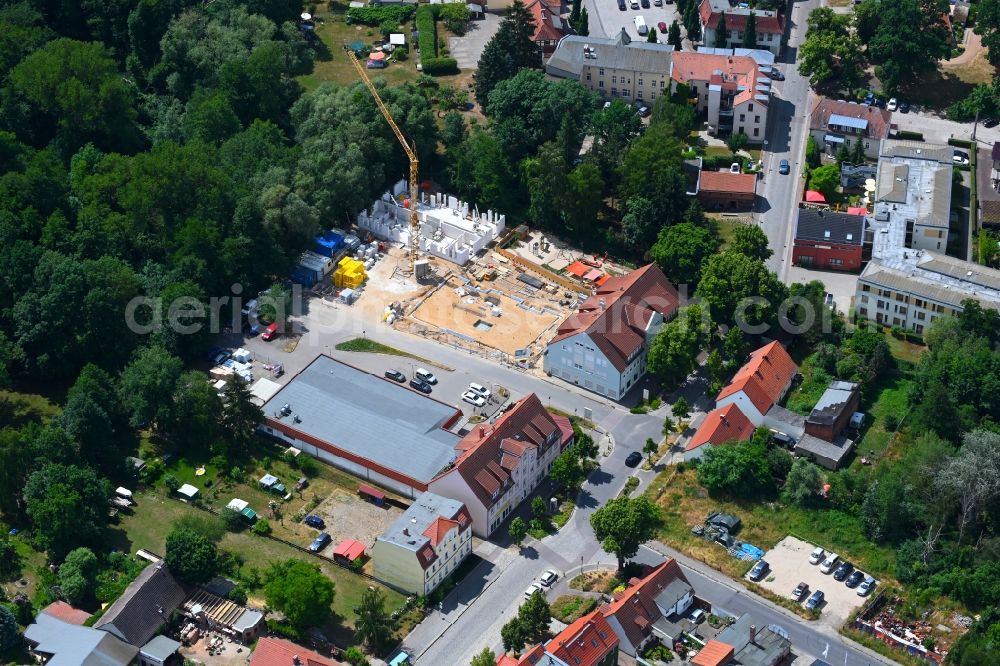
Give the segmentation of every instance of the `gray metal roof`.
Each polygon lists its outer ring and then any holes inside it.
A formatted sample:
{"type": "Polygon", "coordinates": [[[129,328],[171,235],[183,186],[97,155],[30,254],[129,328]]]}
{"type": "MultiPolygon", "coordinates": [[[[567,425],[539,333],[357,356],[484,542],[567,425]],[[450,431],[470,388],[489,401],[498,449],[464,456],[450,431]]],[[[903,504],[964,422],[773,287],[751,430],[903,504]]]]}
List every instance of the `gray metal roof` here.
{"type": "Polygon", "coordinates": [[[895,291],[911,294],[927,300],[960,308],[962,300],[973,299],[978,301],[985,307],[1000,309],[1000,271],[968,262],[962,262],[924,251],[920,252],[909,250],[903,259],[894,256],[871,260],[859,277],[859,282],[878,286],[895,291]],[[936,257],[939,261],[930,265],[937,268],[948,266],[953,272],[944,272],[926,269],[919,261],[929,255],[936,257]],[[965,269],[966,274],[954,275],[954,268],[965,269]]]}
{"type": "Polygon", "coordinates": [[[756,620],[749,615],[745,614],[719,634],[715,639],[733,647],[735,660],[742,666],[770,666],[778,662],[780,657],[789,650],[791,645],[790,641],[772,630],[761,622],[756,620]],[[751,625],[756,627],[756,633],[753,643],[750,642],[751,625]]]}
{"type": "Polygon", "coordinates": [[[834,442],[829,442],[809,434],[805,434],[799,440],[793,449],[797,454],[802,452],[833,461],[838,467],[844,458],[853,450],[853,440],[837,437],[834,442]]]}
{"type": "Polygon", "coordinates": [[[620,35],[615,38],[601,38],[570,35],[560,40],[555,50],[546,64],[546,73],[565,78],[579,78],[584,66],[598,67],[666,75],[669,73],[671,56],[673,49],[671,45],[636,41],[628,43],[620,35]]]}
{"type": "Polygon", "coordinates": [[[828,120],[828,125],[835,125],[843,127],[848,127],[856,129],[866,129],[868,125],[868,121],[863,118],[859,118],[837,114],[831,114],[828,120]]]}
{"type": "Polygon", "coordinates": [[[883,139],[880,148],[880,157],[894,157],[914,159],[936,162],[950,167],[953,163],[954,149],[947,145],[905,140],[889,139],[883,139]]]}
{"type": "Polygon", "coordinates": [[[951,205],[953,168],[950,147],[918,143],[912,147],[903,142],[883,141],[879,164],[876,197],[876,213],[888,211],[891,216],[913,221],[918,225],[948,229],[951,205]],[[942,154],[947,154],[947,160],[942,159],[942,154]]]}
{"type": "Polygon", "coordinates": [[[865,217],[829,210],[805,208],[799,208],[796,235],[797,239],[820,241],[842,244],[862,245],[865,225],[865,217]]]}
{"type": "Polygon", "coordinates": [[[89,627],[73,625],[62,621],[45,613],[39,613],[34,622],[26,628],[24,635],[26,639],[36,646],[35,650],[46,655],[52,655],[48,662],[48,666],[127,666],[139,652],[138,648],[128,645],[111,634],[89,627]]]}
{"type": "Polygon", "coordinates": [[[154,563],[148,565],[107,610],[95,624],[97,628],[115,635],[135,646],[145,645],[170,618],[170,614],[178,607],[186,594],[163,563],[154,563]]]}
{"type": "Polygon", "coordinates": [[[260,611],[253,609],[246,609],[232,625],[233,629],[242,633],[256,626],[263,619],[263,615],[260,611]]]}
{"type": "Polygon", "coordinates": [[[680,600],[686,595],[693,592],[692,587],[685,581],[675,577],[655,598],[655,601],[661,609],[670,609],[680,600]]]}
{"type": "Polygon", "coordinates": [[[442,428],[459,414],[458,410],[380,376],[373,375],[321,354],[263,406],[265,417],[343,450],[424,483],[429,481],[456,458],[455,446],[460,439],[458,435],[442,428]],[[280,410],[287,403],[292,415],[281,417],[280,410]]]}
{"type": "Polygon", "coordinates": [[[446,498],[428,491],[421,494],[407,510],[388,527],[378,540],[390,542],[403,548],[415,551],[427,543],[428,538],[422,534],[440,515],[450,519],[458,513],[463,506],[462,502],[446,498]],[[405,529],[409,534],[404,533],[405,529]]]}
{"type": "Polygon", "coordinates": [[[826,425],[833,424],[846,407],[859,384],[840,380],[833,380],[817,402],[808,418],[808,422],[826,425]]]}
{"type": "Polygon", "coordinates": [[[140,653],[142,656],[164,662],[181,647],[181,643],[168,637],[163,635],[158,635],[141,648],[140,653]]]}

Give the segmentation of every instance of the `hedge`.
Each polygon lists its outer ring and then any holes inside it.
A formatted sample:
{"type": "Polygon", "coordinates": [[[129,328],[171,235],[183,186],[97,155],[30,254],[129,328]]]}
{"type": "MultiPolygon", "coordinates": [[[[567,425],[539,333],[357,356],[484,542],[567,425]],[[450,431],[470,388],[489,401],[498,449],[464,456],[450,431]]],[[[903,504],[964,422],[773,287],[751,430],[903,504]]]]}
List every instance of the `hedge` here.
{"type": "Polygon", "coordinates": [[[902,130],[897,132],[895,138],[899,140],[904,140],[923,141],[924,139],[923,134],[919,132],[915,132],[911,131],[902,130]]]}
{"type": "Polygon", "coordinates": [[[374,26],[378,26],[385,21],[395,21],[397,25],[404,23],[413,16],[414,10],[413,6],[403,5],[397,6],[387,6],[352,8],[347,11],[347,17],[354,21],[367,25],[374,26]]]}
{"type": "Polygon", "coordinates": [[[973,144],[969,140],[953,138],[949,138],[947,143],[952,146],[964,148],[971,148],[973,144]]]}
{"type": "Polygon", "coordinates": [[[443,75],[454,74],[458,72],[457,59],[449,57],[443,57],[423,58],[421,59],[422,67],[422,72],[431,75],[443,75]]]}
{"type": "Polygon", "coordinates": [[[419,46],[422,72],[429,75],[445,75],[458,73],[457,59],[449,57],[438,57],[436,25],[436,20],[440,13],[448,5],[422,5],[416,11],[415,20],[416,28],[419,32],[419,46]]]}

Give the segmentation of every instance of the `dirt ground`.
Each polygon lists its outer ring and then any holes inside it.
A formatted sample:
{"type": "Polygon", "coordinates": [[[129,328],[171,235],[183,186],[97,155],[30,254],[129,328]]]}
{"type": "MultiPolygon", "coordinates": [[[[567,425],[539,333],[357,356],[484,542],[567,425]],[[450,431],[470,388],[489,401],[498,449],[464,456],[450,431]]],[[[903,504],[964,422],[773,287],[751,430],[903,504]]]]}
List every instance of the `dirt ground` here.
{"type": "Polygon", "coordinates": [[[326,527],[323,531],[327,532],[332,538],[331,544],[322,552],[329,556],[338,543],[345,539],[356,539],[370,549],[376,538],[382,534],[388,526],[402,514],[402,509],[387,506],[383,507],[364,501],[356,495],[343,490],[336,490],[310,514],[319,516],[325,521],[326,527]]]}
{"type": "Polygon", "coordinates": [[[513,271],[505,277],[499,275],[496,280],[480,282],[481,295],[470,294],[457,277],[453,277],[423,301],[410,316],[414,320],[441,329],[447,329],[509,354],[534,343],[567,314],[568,310],[558,304],[561,293],[551,294],[517,281],[513,271]],[[485,298],[497,298],[501,314],[496,317],[493,305],[485,298]],[[514,298],[519,298],[532,309],[527,310],[514,298]]]}
{"type": "Polygon", "coordinates": [[[826,599],[820,608],[823,618],[837,625],[843,622],[855,608],[861,605],[868,598],[858,596],[855,589],[847,588],[844,583],[834,580],[832,574],[822,574],[819,564],[813,565],[809,563],[809,555],[816,546],[808,542],[788,536],[765,554],[764,558],[771,567],[767,577],[758,584],[777,594],[789,598],[793,590],[800,581],[809,584],[809,595],[816,590],[823,590],[826,599]]]}
{"type": "Polygon", "coordinates": [[[194,645],[181,647],[180,653],[185,659],[210,666],[245,666],[251,649],[236,642],[229,642],[228,638],[224,639],[222,652],[214,655],[208,655],[206,639],[203,635],[194,645]]]}

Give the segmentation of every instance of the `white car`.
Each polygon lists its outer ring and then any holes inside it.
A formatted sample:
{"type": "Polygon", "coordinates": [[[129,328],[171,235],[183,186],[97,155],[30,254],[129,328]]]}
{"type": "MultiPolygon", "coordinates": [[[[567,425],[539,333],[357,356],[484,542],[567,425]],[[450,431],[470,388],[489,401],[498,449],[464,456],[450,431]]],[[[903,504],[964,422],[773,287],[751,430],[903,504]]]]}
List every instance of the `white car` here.
{"type": "Polygon", "coordinates": [[[739,174],[741,171],[741,167],[739,163],[734,162],[733,164],[732,162],[730,169],[730,173],[735,174],[739,174]]]}
{"type": "Polygon", "coordinates": [[[897,98],[893,97],[888,102],[887,106],[887,110],[893,112],[897,110],[898,106],[898,102],[897,98]]]}
{"type": "Polygon", "coordinates": [[[462,394],[462,400],[477,407],[482,407],[486,404],[486,400],[480,395],[470,390],[468,390],[462,394]]]}
{"type": "Polygon", "coordinates": [[[484,386],[474,382],[469,384],[469,391],[473,392],[481,396],[485,399],[489,399],[491,395],[491,391],[484,386]]]}
{"type": "Polygon", "coordinates": [[[832,553],[828,555],[826,560],[821,564],[820,569],[823,574],[830,574],[837,566],[839,561],[839,557],[836,553],[832,553]]]}
{"type": "Polygon", "coordinates": [[[544,573],[539,579],[540,584],[544,587],[550,587],[558,578],[558,573],[550,569],[545,571],[544,573]]]}
{"type": "Polygon", "coordinates": [[[529,598],[536,592],[542,593],[544,596],[544,590],[538,583],[533,583],[524,591],[523,595],[525,598],[529,598]]]}
{"type": "Polygon", "coordinates": [[[823,548],[819,547],[813,550],[809,558],[809,563],[814,565],[818,564],[823,560],[826,553],[823,548]]]}

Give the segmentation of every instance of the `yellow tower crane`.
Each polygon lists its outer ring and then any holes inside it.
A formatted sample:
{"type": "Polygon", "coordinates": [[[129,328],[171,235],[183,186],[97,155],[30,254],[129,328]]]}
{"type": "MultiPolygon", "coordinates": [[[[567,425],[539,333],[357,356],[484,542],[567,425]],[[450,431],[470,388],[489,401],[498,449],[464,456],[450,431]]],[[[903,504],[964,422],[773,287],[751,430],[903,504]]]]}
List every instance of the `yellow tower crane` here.
{"type": "Polygon", "coordinates": [[[419,230],[419,222],[417,213],[419,160],[416,151],[416,145],[409,142],[394,120],[388,108],[381,98],[369,77],[364,67],[351,49],[345,44],[344,48],[349,59],[357,71],[358,75],[367,87],[374,99],[377,106],[384,118],[395,134],[409,160],[409,210],[409,245],[408,249],[411,273],[414,269],[414,264],[419,246],[418,234],[419,230]]]}

